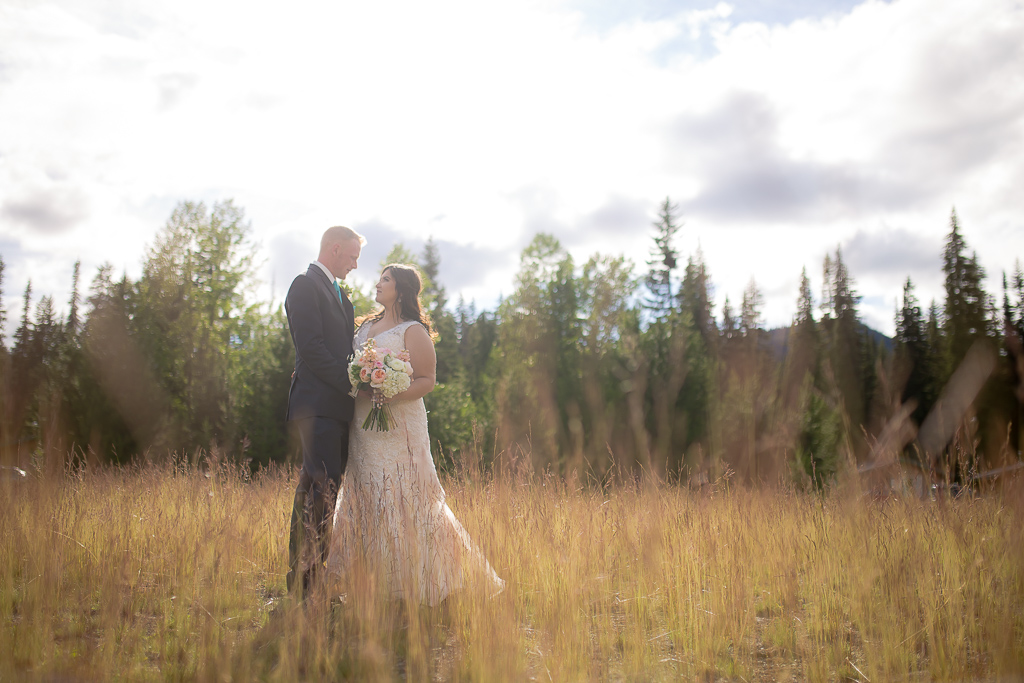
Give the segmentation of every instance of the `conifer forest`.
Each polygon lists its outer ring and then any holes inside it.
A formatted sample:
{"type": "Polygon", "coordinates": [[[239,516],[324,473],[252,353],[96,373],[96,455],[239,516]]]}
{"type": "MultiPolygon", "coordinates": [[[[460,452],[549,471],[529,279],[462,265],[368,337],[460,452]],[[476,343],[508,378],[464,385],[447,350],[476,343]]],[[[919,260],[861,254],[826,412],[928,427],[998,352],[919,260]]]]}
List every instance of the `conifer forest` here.
{"type": "MultiPolygon", "coordinates": [[[[446,296],[444,264],[431,240],[420,255],[397,243],[387,260],[417,263],[424,276],[424,298],[437,330],[437,387],[427,398],[435,460],[446,470],[466,463],[497,473],[522,467],[597,483],[642,477],[697,486],[723,479],[751,486],[790,484],[805,488],[827,486],[844,472],[913,471],[929,486],[970,486],[1020,463],[1024,409],[1024,272],[995,274],[1002,289],[985,291],[985,275],[953,210],[942,256],[945,298],[922,302],[908,276],[899,297],[893,340],[865,326],[859,318],[856,282],[838,248],[820,264],[825,287],[815,296],[805,268],[789,328],[765,330],[762,296],[753,278],[739,301],[713,307],[713,279],[700,254],[680,254],[671,246],[682,225],[677,208],[666,198],[653,224],[649,262],[637,265],[615,254],[596,254],[581,264],[550,234],[537,234],[521,254],[514,292],[491,311],[446,296]]],[[[174,457],[216,458],[256,468],[297,462],[284,415],[294,354],[282,305],[253,299],[256,254],[243,208],[228,202],[179,204],[150,246],[137,281],[102,265],[95,273],[69,272],[73,294],[67,303],[35,295],[29,283],[21,311],[9,311],[0,297],[0,322],[17,315],[14,337],[0,339],[0,458],[5,466],[55,468],[78,464],[162,462],[174,457]]],[[[373,310],[372,292],[352,291],[358,315],[373,310]]]]}

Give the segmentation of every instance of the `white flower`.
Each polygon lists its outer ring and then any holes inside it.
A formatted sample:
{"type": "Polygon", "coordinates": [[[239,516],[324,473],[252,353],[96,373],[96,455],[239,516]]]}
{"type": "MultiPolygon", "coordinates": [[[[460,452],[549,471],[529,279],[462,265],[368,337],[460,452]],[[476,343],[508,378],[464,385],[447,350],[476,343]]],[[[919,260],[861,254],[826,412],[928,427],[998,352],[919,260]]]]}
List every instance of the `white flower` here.
{"type": "Polygon", "coordinates": [[[382,385],[381,389],[386,398],[391,398],[409,388],[411,383],[408,375],[398,372],[389,372],[382,385]]]}
{"type": "Polygon", "coordinates": [[[387,364],[394,370],[401,372],[406,372],[405,362],[393,357],[389,359],[387,364]]]}

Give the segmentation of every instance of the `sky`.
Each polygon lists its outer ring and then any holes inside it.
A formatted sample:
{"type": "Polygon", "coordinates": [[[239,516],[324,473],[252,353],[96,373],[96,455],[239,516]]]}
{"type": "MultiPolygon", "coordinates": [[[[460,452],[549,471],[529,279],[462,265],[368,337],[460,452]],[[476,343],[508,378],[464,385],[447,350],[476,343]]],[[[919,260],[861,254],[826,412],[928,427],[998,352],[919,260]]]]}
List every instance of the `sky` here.
{"type": "Polygon", "coordinates": [[[1001,299],[1001,279],[1024,255],[1024,4],[1018,0],[750,0],[737,2],[648,0],[397,1],[382,3],[306,0],[291,3],[212,0],[0,0],[0,244],[8,338],[20,319],[25,284],[66,310],[74,261],[81,259],[83,290],[104,261],[133,278],[177,203],[231,199],[244,209],[260,256],[258,300],[282,301],[290,280],[315,258],[320,235],[329,225],[346,224],[368,237],[354,284],[375,283],[379,262],[397,241],[418,253],[430,236],[440,248],[440,279],[449,294],[488,309],[513,291],[520,252],[539,231],[555,235],[580,264],[595,253],[628,256],[639,275],[646,271],[658,207],[666,197],[677,205],[682,226],[674,245],[685,258],[702,252],[714,286],[717,316],[727,296],[735,309],[752,277],[764,295],[767,327],[788,325],[795,311],[800,273],[805,267],[818,296],[824,255],[842,248],[868,325],[890,335],[903,281],[911,276],[923,305],[942,298],[941,252],[954,206],[964,235],[988,275],[987,290],[1001,299]]]}

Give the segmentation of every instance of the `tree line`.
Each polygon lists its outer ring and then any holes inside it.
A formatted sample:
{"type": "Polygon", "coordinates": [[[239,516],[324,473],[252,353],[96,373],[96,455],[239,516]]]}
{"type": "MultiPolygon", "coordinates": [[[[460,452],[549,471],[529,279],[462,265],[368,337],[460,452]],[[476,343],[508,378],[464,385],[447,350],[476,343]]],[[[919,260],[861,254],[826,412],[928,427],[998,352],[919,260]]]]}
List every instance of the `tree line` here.
{"type": "MultiPolygon", "coordinates": [[[[444,468],[471,461],[496,470],[525,467],[600,480],[643,473],[663,479],[704,482],[730,475],[747,482],[793,481],[810,486],[828,483],[845,463],[864,463],[876,455],[879,439],[902,411],[914,431],[930,418],[969,353],[988,353],[996,360],[969,408],[955,415],[958,444],[969,444],[968,458],[947,441],[927,451],[911,434],[896,445],[902,459],[957,477],[1019,459],[1021,441],[1024,316],[1024,276],[1019,265],[1003,282],[1001,308],[983,286],[985,274],[952,212],[943,257],[946,298],[923,309],[907,277],[891,341],[863,325],[858,314],[859,296],[839,248],[822,263],[823,289],[816,302],[806,270],[801,275],[794,320],[788,329],[765,330],[762,293],[752,278],[737,306],[727,298],[716,317],[711,276],[700,251],[684,259],[672,245],[683,224],[669,198],[660,205],[646,271],[639,275],[623,256],[597,254],[578,264],[554,236],[538,233],[521,254],[514,291],[492,311],[447,299],[438,249],[430,239],[421,255],[396,244],[384,262],[415,263],[424,274],[424,301],[437,327],[437,388],[426,398],[435,457],[444,468]]],[[[282,306],[253,300],[255,250],[243,209],[227,201],[211,205],[186,201],[177,206],[149,249],[137,281],[102,265],[85,288],[76,263],[65,316],[47,295],[34,302],[30,282],[10,348],[0,336],[0,458],[6,463],[129,462],[211,454],[259,465],[295,460],[284,416],[294,355],[282,306]]],[[[372,297],[358,289],[351,292],[358,314],[373,310],[372,297]]],[[[2,305],[3,262],[0,257],[0,330],[8,314],[2,305]]]]}

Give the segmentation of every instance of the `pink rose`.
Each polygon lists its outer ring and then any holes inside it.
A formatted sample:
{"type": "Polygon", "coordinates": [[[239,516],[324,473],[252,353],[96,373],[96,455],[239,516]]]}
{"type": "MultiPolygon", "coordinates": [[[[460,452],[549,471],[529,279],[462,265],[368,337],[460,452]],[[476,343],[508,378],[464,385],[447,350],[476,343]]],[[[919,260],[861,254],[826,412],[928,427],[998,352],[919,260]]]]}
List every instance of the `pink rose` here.
{"type": "Polygon", "coordinates": [[[384,369],[380,368],[377,368],[372,371],[371,376],[371,384],[382,384],[386,377],[386,373],[384,369]]]}
{"type": "Polygon", "coordinates": [[[363,367],[360,371],[359,375],[362,382],[368,382],[370,379],[370,375],[371,373],[369,368],[363,367]]]}

